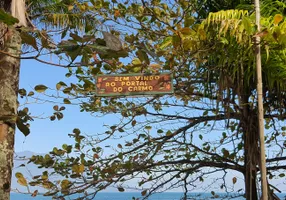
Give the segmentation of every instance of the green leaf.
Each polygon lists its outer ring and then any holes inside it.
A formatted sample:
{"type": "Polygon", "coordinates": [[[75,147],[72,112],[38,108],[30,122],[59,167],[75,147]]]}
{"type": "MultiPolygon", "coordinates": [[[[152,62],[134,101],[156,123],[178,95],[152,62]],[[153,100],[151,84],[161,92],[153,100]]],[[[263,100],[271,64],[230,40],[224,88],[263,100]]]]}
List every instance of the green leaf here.
{"type": "Polygon", "coordinates": [[[174,35],[172,38],[172,43],[175,48],[179,47],[181,43],[181,39],[178,35],[174,35]]]}
{"type": "Polygon", "coordinates": [[[225,158],[229,157],[229,153],[230,155],[229,151],[224,148],[222,150],[223,155],[225,158]]]}
{"type": "Polygon", "coordinates": [[[172,134],[172,133],[169,129],[166,133],[166,136],[171,136],[172,134]]]}
{"type": "Polygon", "coordinates": [[[65,107],[63,106],[62,105],[59,109],[59,111],[61,111],[65,110],[65,107]]]}
{"type": "Polygon", "coordinates": [[[188,27],[184,27],[186,28],[182,28],[180,31],[183,35],[188,36],[192,34],[192,30],[188,27]]]}
{"type": "Polygon", "coordinates": [[[207,116],[208,114],[208,110],[206,110],[203,112],[203,116],[207,116]]]}
{"type": "Polygon", "coordinates": [[[44,180],[47,180],[48,178],[48,173],[49,172],[45,171],[43,173],[42,171],[42,176],[40,177],[44,180]]]}
{"type": "Polygon", "coordinates": [[[142,64],[141,60],[139,58],[135,58],[134,60],[133,58],[132,65],[135,66],[141,66],[142,64]]]}
{"type": "Polygon", "coordinates": [[[83,164],[77,165],[78,164],[72,166],[72,171],[76,173],[77,174],[82,174],[84,171],[84,165],[83,164]]]}
{"type": "Polygon", "coordinates": [[[164,49],[172,44],[173,37],[171,36],[167,37],[166,37],[160,45],[159,43],[159,48],[162,49],[164,49]]]}
{"type": "Polygon", "coordinates": [[[71,184],[72,183],[68,180],[66,179],[62,181],[61,184],[61,188],[64,189],[70,188],[69,187],[71,184]]]}
{"type": "Polygon", "coordinates": [[[73,33],[70,33],[70,37],[71,37],[75,40],[81,42],[82,42],[82,38],[78,35],[73,33]]]}
{"type": "Polygon", "coordinates": [[[17,117],[16,124],[18,129],[26,136],[28,136],[30,134],[30,130],[28,126],[29,125],[24,124],[23,120],[21,118],[17,117]]]}
{"type": "Polygon", "coordinates": [[[62,88],[60,87],[66,87],[67,85],[63,82],[61,81],[56,84],[56,89],[59,90],[62,88]]]}
{"type": "Polygon", "coordinates": [[[76,128],[74,129],[73,130],[73,134],[74,132],[77,136],[78,135],[82,132],[77,128],[76,128]]]}
{"type": "Polygon", "coordinates": [[[24,186],[28,186],[27,181],[22,174],[23,173],[17,172],[15,175],[17,179],[17,181],[20,185],[24,186]]]}
{"type": "Polygon", "coordinates": [[[64,117],[63,113],[59,112],[58,112],[55,114],[58,120],[60,120],[64,117]]]}
{"type": "Polygon", "coordinates": [[[183,41],[183,46],[185,50],[190,50],[191,48],[191,50],[197,47],[195,46],[197,45],[196,42],[190,39],[186,39],[184,40],[183,41]]]}
{"type": "Polygon", "coordinates": [[[156,133],[162,134],[164,131],[162,129],[160,129],[156,131],[158,132],[156,133]]]}
{"type": "Polygon", "coordinates": [[[252,32],[252,25],[249,19],[250,18],[244,17],[242,19],[242,23],[244,27],[245,31],[246,29],[247,34],[251,34],[252,32]]]}
{"type": "Polygon", "coordinates": [[[15,172],[15,177],[18,179],[23,177],[22,173],[18,172],[16,174],[15,172]]]}
{"type": "Polygon", "coordinates": [[[221,43],[227,45],[229,44],[229,42],[226,38],[222,37],[221,36],[220,41],[221,43]]]}
{"type": "Polygon", "coordinates": [[[142,63],[143,62],[144,62],[149,65],[150,63],[149,57],[148,56],[146,52],[141,50],[138,50],[136,53],[136,54],[142,63]]]}
{"type": "Polygon", "coordinates": [[[66,98],[62,101],[66,104],[71,104],[71,101],[68,99],[66,98]]]}
{"type": "Polygon", "coordinates": [[[243,148],[243,144],[241,143],[239,143],[237,147],[239,151],[240,150],[243,148]]]}
{"type": "Polygon", "coordinates": [[[186,27],[188,27],[194,24],[195,20],[193,16],[188,16],[185,18],[184,25],[186,27]]]}
{"type": "Polygon", "coordinates": [[[31,90],[28,94],[28,96],[33,96],[34,94],[33,90],[32,92],[31,90]]]}
{"type": "Polygon", "coordinates": [[[24,89],[19,89],[18,92],[21,96],[26,96],[27,94],[26,90],[24,89]]]}
{"type": "Polygon", "coordinates": [[[119,128],[118,131],[121,132],[125,132],[123,128],[119,128]]]}
{"type": "Polygon", "coordinates": [[[118,155],[119,160],[120,159],[123,159],[123,154],[120,152],[118,155]]]}
{"type": "Polygon", "coordinates": [[[44,85],[37,85],[36,87],[35,85],[35,89],[34,87],[35,91],[36,91],[40,93],[45,92],[48,87],[47,87],[44,85]]]}
{"type": "Polygon", "coordinates": [[[64,75],[68,78],[72,76],[72,73],[67,73],[64,75]]]}
{"type": "Polygon", "coordinates": [[[0,9],[0,21],[1,21],[6,24],[9,25],[13,25],[19,22],[20,21],[16,18],[15,18],[7,13],[2,9],[0,9]]]}
{"type": "Polygon", "coordinates": [[[24,31],[22,31],[20,35],[22,39],[22,43],[30,45],[35,49],[38,50],[37,43],[35,37],[34,37],[28,33],[24,31]]]}

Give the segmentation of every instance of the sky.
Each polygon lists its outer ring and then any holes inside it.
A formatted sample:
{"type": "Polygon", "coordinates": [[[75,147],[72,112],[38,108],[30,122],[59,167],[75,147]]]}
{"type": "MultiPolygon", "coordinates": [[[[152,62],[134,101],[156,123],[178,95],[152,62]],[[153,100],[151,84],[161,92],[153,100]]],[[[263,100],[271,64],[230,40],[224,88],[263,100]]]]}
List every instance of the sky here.
{"type": "MultiPolygon", "coordinates": [[[[40,153],[46,153],[53,149],[53,147],[66,143],[73,142],[67,135],[75,128],[80,128],[83,133],[91,134],[100,131],[103,124],[107,123],[106,119],[92,116],[88,113],[83,112],[79,112],[79,107],[72,105],[63,105],[67,108],[64,112],[64,118],[61,120],[50,121],[49,119],[39,119],[35,118],[35,121],[31,122],[31,128],[30,126],[31,133],[26,137],[19,131],[16,132],[15,147],[15,152],[30,151],[40,153]]],[[[43,84],[54,89],[56,84],[60,81],[65,81],[68,79],[64,76],[68,71],[67,69],[43,64],[33,60],[22,60],[20,75],[20,84],[19,88],[24,88],[28,91],[33,90],[34,87],[39,84],[43,84]]],[[[42,117],[51,115],[53,112],[53,104],[48,103],[40,104],[32,103],[27,106],[32,115],[42,117]]],[[[23,103],[23,99],[21,99],[19,104],[23,103]]],[[[112,120],[113,118],[108,117],[112,120]]]]}

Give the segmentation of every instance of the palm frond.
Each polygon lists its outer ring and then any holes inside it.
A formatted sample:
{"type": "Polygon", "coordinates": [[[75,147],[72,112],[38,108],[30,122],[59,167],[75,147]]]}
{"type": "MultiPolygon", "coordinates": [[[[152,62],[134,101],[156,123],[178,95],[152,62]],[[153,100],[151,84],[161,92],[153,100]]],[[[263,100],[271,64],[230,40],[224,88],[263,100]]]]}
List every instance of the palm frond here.
{"type": "Polygon", "coordinates": [[[208,16],[206,20],[208,25],[210,25],[210,23],[216,23],[216,22],[220,23],[225,20],[231,20],[238,19],[242,19],[242,17],[250,15],[249,14],[247,10],[221,10],[223,11],[215,12],[216,13],[211,12],[208,16]]]}
{"type": "Polygon", "coordinates": [[[35,23],[39,23],[46,26],[57,29],[64,29],[68,28],[75,29],[81,31],[86,30],[88,26],[90,30],[97,27],[100,23],[98,19],[90,13],[83,10],[79,7],[87,6],[84,2],[80,1],[67,0],[63,1],[53,0],[29,0],[28,2],[29,8],[28,6],[28,11],[31,18],[35,23]]]}
{"type": "Polygon", "coordinates": [[[284,2],[276,1],[273,3],[280,6],[269,9],[271,11],[271,15],[262,17],[261,21],[262,27],[262,31],[258,33],[255,24],[255,17],[253,12],[245,10],[227,10],[211,13],[209,15],[203,22],[207,35],[206,40],[213,42],[213,47],[212,51],[205,55],[203,55],[208,62],[198,67],[207,68],[207,72],[208,76],[212,76],[209,79],[217,82],[219,87],[218,90],[221,96],[225,90],[233,89],[234,85],[233,82],[241,81],[236,77],[243,76],[245,87],[256,89],[255,88],[256,73],[255,68],[255,59],[253,45],[253,39],[258,34],[261,38],[264,86],[270,90],[274,90],[278,92],[286,90],[286,35],[286,22],[282,14],[285,4],[284,2]]]}
{"type": "Polygon", "coordinates": [[[273,0],[263,0],[261,3],[261,15],[265,17],[274,16],[276,14],[280,14],[285,16],[286,14],[286,3],[285,1],[273,0]]]}

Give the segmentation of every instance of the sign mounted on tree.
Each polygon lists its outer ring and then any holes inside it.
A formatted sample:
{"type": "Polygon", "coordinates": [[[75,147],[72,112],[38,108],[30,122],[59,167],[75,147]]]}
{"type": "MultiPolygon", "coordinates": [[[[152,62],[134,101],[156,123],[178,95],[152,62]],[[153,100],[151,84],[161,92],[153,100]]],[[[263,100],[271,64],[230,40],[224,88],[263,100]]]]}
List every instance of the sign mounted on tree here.
{"type": "Polygon", "coordinates": [[[173,93],[172,75],[168,73],[154,74],[145,74],[139,73],[141,74],[130,74],[108,75],[98,75],[96,78],[96,92],[97,96],[125,96],[144,95],[167,94],[173,93]]]}

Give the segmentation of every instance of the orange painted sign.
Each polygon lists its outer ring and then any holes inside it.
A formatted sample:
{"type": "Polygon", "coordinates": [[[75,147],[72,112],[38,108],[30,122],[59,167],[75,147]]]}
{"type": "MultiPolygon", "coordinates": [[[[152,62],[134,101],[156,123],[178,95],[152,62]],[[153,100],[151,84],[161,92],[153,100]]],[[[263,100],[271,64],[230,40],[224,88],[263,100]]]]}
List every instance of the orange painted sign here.
{"type": "Polygon", "coordinates": [[[169,94],[173,92],[172,74],[163,73],[161,74],[130,74],[108,75],[98,75],[96,78],[96,90],[97,96],[124,96],[141,95],[164,94],[169,94]]]}

